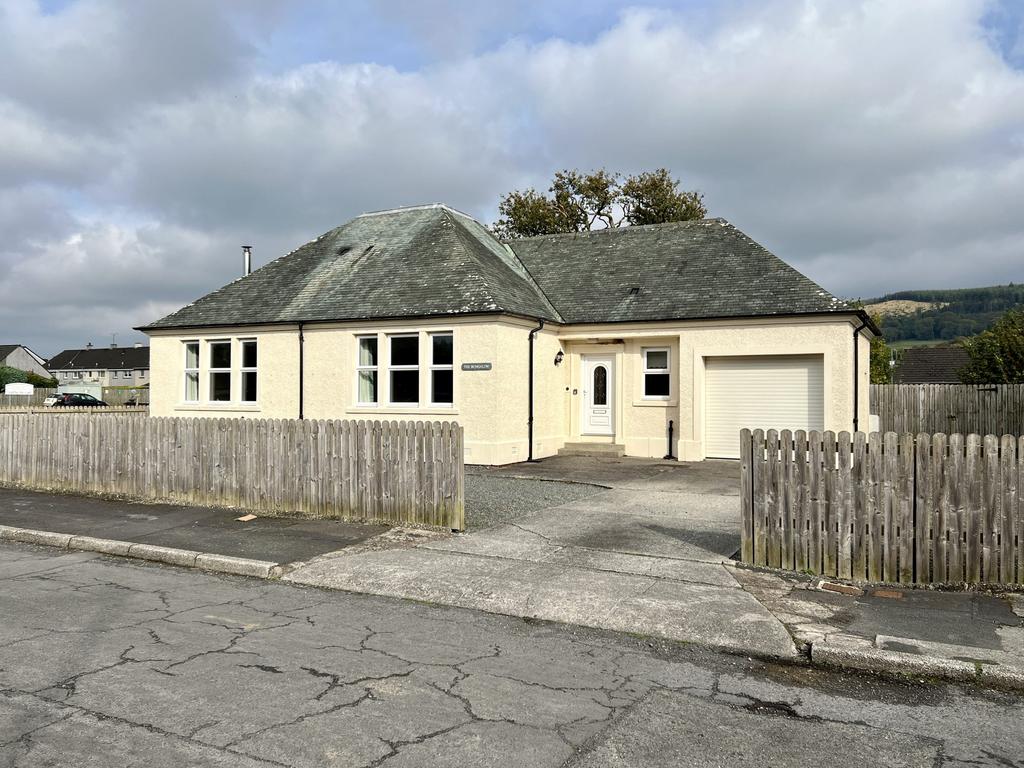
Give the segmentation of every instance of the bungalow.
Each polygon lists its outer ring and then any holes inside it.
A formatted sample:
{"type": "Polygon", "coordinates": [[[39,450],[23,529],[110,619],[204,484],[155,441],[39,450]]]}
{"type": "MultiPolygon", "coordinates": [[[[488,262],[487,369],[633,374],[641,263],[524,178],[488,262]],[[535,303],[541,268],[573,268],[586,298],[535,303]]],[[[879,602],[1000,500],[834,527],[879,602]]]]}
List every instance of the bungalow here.
{"type": "Polygon", "coordinates": [[[500,241],[475,219],[442,204],[366,213],[142,329],[151,338],[151,415],[329,419],[454,420],[464,426],[467,463],[497,465],[550,456],[561,450],[595,450],[641,457],[674,456],[684,460],[738,456],[738,431],[743,427],[850,430],[868,422],[869,339],[877,331],[864,313],[837,299],[721,218],[500,241]]]}

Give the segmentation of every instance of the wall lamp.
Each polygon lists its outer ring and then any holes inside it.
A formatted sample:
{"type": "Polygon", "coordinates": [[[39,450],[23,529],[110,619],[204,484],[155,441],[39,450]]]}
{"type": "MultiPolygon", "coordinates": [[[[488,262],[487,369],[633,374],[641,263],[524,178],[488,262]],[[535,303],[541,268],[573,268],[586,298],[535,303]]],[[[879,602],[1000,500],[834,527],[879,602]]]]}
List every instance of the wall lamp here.
{"type": "Polygon", "coordinates": [[[560,349],[556,354],[554,358],[554,365],[557,366],[561,364],[564,358],[564,353],[560,349]]]}

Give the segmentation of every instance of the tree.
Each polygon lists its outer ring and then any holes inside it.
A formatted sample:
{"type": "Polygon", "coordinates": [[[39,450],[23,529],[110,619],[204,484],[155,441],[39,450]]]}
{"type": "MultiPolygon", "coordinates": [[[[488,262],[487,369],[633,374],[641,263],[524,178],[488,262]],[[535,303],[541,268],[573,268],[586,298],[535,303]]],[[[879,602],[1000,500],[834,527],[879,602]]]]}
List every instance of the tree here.
{"type": "Polygon", "coordinates": [[[20,369],[8,366],[0,366],[0,395],[8,383],[26,383],[28,378],[28,373],[20,369]]]}
{"type": "Polygon", "coordinates": [[[668,171],[662,168],[652,172],[647,172],[628,178],[621,188],[620,200],[626,219],[630,225],[640,225],[655,224],[703,218],[707,212],[703,202],[703,196],[695,191],[678,191],[679,182],[672,179],[668,171]]]}
{"type": "MultiPolygon", "coordinates": [[[[871,338],[870,345],[869,367],[870,373],[870,382],[874,384],[886,384],[892,382],[892,363],[893,353],[892,348],[888,345],[884,336],[878,335],[871,338]]],[[[882,316],[877,313],[870,313],[871,319],[877,327],[881,327],[882,316]]],[[[863,301],[859,299],[848,302],[852,307],[863,310],[865,306],[863,301]]]]}
{"type": "Polygon", "coordinates": [[[968,352],[969,362],[959,373],[961,380],[968,384],[1009,384],[1024,383],[1024,308],[1008,311],[988,329],[973,337],[961,340],[960,345],[968,352]]]}
{"type": "Polygon", "coordinates": [[[547,195],[532,189],[511,192],[504,196],[499,204],[499,218],[492,228],[499,237],[513,239],[546,234],[578,232],[629,225],[653,224],[702,218],[707,212],[699,192],[678,190],[679,183],[664,169],[632,175],[620,183],[621,175],[602,169],[585,174],[577,170],[564,170],[556,173],[547,195]]]}
{"type": "Polygon", "coordinates": [[[35,387],[40,388],[54,388],[58,387],[58,382],[55,378],[42,376],[33,372],[27,372],[26,382],[31,384],[35,387]]]}

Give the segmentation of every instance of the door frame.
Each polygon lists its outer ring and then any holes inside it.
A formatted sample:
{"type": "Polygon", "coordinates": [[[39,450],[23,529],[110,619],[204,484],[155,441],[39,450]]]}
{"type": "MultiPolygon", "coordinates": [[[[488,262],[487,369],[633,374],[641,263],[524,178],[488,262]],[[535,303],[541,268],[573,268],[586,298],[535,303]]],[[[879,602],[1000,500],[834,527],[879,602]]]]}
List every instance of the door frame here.
{"type": "Polygon", "coordinates": [[[580,353],[580,364],[581,373],[580,380],[581,393],[580,424],[579,430],[581,436],[596,437],[615,437],[616,433],[617,410],[615,354],[608,352],[601,353],[580,353]],[[607,393],[609,400],[609,426],[607,431],[590,431],[588,427],[589,423],[588,414],[590,407],[592,372],[591,365],[604,364],[608,372],[607,393]]]}

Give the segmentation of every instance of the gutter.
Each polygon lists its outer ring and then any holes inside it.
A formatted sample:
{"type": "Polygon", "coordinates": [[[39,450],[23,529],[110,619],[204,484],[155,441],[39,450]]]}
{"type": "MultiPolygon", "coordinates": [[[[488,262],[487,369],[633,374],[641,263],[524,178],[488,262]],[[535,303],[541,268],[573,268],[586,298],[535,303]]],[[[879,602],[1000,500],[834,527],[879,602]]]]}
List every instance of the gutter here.
{"type": "Polygon", "coordinates": [[[860,326],[856,327],[853,332],[853,354],[854,358],[853,375],[853,431],[856,433],[859,427],[859,417],[858,413],[859,395],[859,340],[861,333],[865,328],[870,328],[874,333],[876,326],[866,317],[861,317],[861,322],[860,326]]]}
{"type": "Polygon", "coordinates": [[[533,456],[534,412],[534,353],[535,335],[545,327],[545,320],[538,318],[538,326],[530,330],[528,340],[529,338],[528,409],[528,451],[527,462],[534,463],[537,461],[533,456]]]}

